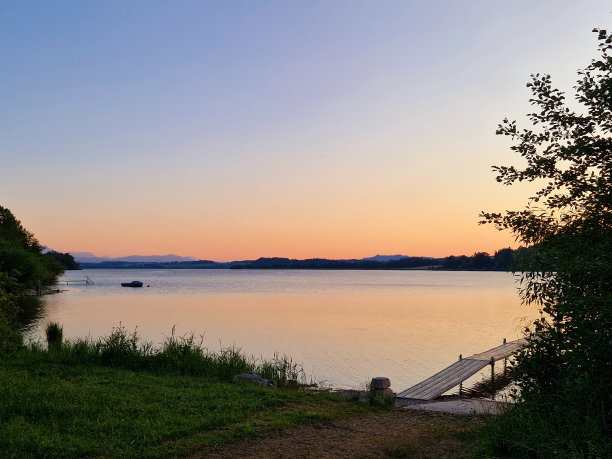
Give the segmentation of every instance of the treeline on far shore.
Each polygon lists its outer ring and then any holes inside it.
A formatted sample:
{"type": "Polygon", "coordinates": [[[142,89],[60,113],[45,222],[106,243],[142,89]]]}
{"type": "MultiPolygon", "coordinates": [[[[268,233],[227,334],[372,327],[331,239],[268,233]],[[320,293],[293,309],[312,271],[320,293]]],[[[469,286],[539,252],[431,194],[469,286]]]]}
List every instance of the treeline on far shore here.
{"type": "Polygon", "coordinates": [[[457,270],[496,271],[511,271],[519,254],[525,253],[528,249],[516,249],[505,248],[497,251],[492,255],[486,252],[478,252],[470,256],[463,255],[459,256],[452,255],[444,258],[420,257],[406,257],[398,259],[381,261],[368,259],[333,260],[317,258],[301,260],[277,257],[250,260],[226,262],[217,262],[209,260],[166,262],[139,262],[109,261],[97,263],[80,263],[81,268],[90,269],[320,269],[373,270],[406,269],[457,270]]]}

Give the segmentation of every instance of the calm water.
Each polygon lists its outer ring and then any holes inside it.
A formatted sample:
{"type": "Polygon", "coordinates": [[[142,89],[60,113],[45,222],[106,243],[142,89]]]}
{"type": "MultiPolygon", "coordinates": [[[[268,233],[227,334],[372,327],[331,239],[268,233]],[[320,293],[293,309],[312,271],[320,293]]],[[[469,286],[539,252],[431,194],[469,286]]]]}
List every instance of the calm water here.
{"type": "Polygon", "coordinates": [[[453,363],[460,353],[467,356],[501,344],[503,338],[518,339],[526,318],[534,316],[534,311],[520,304],[512,274],[495,272],[233,270],[85,270],[69,272],[62,279],[79,279],[88,274],[95,282],[94,286],[78,285],[64,286],[62,294],[46,296],[39,316],[26,332],[29,339],[42,340],[45,323],[56,321],[63,325],[66,338],[107,336],[119,322],[131,331],[136,327],[141,337],[156,344],[161,343],[175,325],[177,334],[193,333],[204,336],[204,345],[212,350],[234,345],[251,355],[270,357],[276,352],[288,355],[303,365],[307,375],[337,387],[361,388],[374,376],[390,377],[394,391],[402,390],[453,363]],[[143,288],[121,288],[120,282],[140,280],[146,284],[143,288]]]}

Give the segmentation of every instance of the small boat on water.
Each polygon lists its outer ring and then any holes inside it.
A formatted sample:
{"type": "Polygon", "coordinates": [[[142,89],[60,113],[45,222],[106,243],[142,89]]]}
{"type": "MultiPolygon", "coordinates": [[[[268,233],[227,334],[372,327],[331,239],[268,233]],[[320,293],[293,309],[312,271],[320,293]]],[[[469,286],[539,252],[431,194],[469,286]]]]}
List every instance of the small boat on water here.
{"type": "Polygon", "coordinates": [[[143,286],[143,282],[139,281],[133,281],[129,282],[121,283],[121,286],[124,287],[141,287],[143,286]]]}

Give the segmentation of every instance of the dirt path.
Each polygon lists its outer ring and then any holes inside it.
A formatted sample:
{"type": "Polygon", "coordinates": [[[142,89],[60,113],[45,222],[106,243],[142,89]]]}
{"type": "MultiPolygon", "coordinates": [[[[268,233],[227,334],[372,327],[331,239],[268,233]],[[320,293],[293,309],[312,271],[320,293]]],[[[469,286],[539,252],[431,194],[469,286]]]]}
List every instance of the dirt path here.
{"type": "Polygon", "coordinates": [[[477,431],[482,427],[485,417],[478,415],[458,415],[397,408],[387,411],[372,412],[362,417],[296,427],[271,433],[263,438],[251,438],[234,444],[202,451],[192,457],[226,458],[231,457],[282,458],[336,458],[341,457],[356,458],[404,457],[427,458],[451,458],[464,457],[474,446],[477,431]]]}

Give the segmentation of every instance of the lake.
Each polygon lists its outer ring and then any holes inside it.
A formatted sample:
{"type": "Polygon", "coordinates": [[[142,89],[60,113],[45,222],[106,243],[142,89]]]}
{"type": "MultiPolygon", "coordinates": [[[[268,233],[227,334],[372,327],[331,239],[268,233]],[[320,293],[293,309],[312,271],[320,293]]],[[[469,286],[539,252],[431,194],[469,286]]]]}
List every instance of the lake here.
{"type": "Polygon", "coordinates": [[[43,340],[45,326],[50,320],[62,324],[66,338],[107,336],[120,323],[130,331],[136,329],[143,339],[159,345],[175,329],[176,336],[191,333],[203,336],[203,345],[212,350],[230,346],[240,347],[246,354],[270,358],[276,353],[285,354],[302,364],[308,377],[335,387],[362,388],[375,376],[389,376],[394,390],[398,392],[426,378],[457,360],[460,353],[468,356],[520,337],[527,320],[536,316],[535,308],[521,305],[517,290],[516,276],[500,272],[462,272],[407,270],[384,271],[268,270],[84,270],[66,272],[61,280],[82,279],[86,275],[94,280],[95,285],[63,285],[61,294],[45,296],[38,317],[26,328],[26,338],[37,341],[43,340]],[[123,288],[120,283],[133,280],[144,281],[144,288],[123,288]]]}

